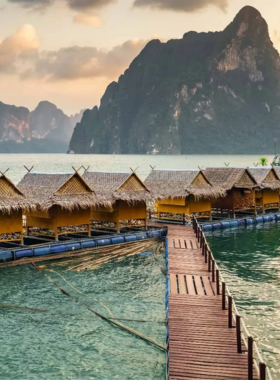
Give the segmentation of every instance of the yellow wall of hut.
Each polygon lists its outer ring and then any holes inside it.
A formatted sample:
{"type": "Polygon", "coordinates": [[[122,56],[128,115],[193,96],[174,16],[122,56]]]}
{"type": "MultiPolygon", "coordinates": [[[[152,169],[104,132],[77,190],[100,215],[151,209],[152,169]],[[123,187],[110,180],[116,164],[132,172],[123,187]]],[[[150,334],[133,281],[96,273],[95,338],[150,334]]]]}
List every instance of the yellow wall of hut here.
{"type": "Polygon", "coordinates": [[[120,221],[125,220],[144,220],[146,226],[147,222],[147,217],[146,202],[135,202],[131,203],[123,201],[117,201],[113,206],[101,207],[91,208],[91,220],[111,223],[115,223],[117,231],[119,228],[120,221]]]}
{"type": "Polygon", "coordinates": [[[275,209],[275,205],[278,205],[277,209],[278,208],[279,208],[280,197],[279,196],[279,190],[264,189],[261,191],[256,192],[256,203],[258,207],[262,208],[262,210],[269,209],[275,209]]]}
{"type": "Polygon", "coordinates": [[[202,199],[196,200],[194,196],[188,196],[190,197],[183,198],[165,199],[157,201],[156,204],[157,212],[159,217],[165,217],[160,214],[181,214],[185,213],[187,217],[194,213],[195,214],[206,214],[211,218],[211,204],[210,200],[202,199]]]}
{"type": "Polygon", "coordinates": [[[2,241],[13,241],[18,240],[22,241],[23,237],[23,230],[22,215],[22,211],[20,210],[18,211],[13,211],[9,214],[1,212],[0,213],[0,234],[7,235],[14,233],[19,233],[20,235],[20,239],[14,239],[13,236],[7,236],[0,240],[2,241]]]}
{"type": "Polygon", "coordinates": [[[54,206],[49,210],[45,212],[41,211],[33,211],[25,213],[27,226],[28,229],[35,227],[45,229],[54,230],[54,235],[56,239],[60,234],[65,234],[65,231],[60,232],[57,230],[61,227],[79,226],[83,225],[87,226],[87,231],[90,232],[90,209],[76,209],[72,211],[65,210],[58,206],[54,206]]]}

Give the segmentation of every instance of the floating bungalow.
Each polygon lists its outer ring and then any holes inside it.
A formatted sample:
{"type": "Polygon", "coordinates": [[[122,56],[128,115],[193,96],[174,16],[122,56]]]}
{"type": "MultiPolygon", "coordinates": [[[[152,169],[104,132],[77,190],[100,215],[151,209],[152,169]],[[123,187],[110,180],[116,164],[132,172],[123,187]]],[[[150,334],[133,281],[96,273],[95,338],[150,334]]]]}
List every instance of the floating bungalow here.
{"type": "Polygon", "coordinates": [[[257,209],[263,212],[267,210],[278,210],[280,205],[279,191],[280,189],[280,181],[277,173],[274,168],[268,167],[256,167],[248,169],[250,173],[257,183],[260,189],[256,193],[256,205],[257,209]]]}
{"type": "Polygon", "coordinates": [[[213,202],[212,207],[215,211],[226,212],[230,214],[235,218],[236,216],[236,212],[251,212],[256,215],[257,211],[255,190],[258,186],[256,181],[248,169],[239,168],[221,167],[223,168],[208,168],[203,172],[209,181],[213,186],[218,186],[222,188],[226,191],[226,196],[218,198],[213,202]]]}
{"type": "Polygon", "coordinates": [[[100,205],[91,209],[91,224],[93,228],[104,228],[119,231],[123,228],[140,227],[147,227],[147,219],[146,202],[152,199],[150,191],[137,175],[136,173],[122,172],[115,172],[93,171],[86,170],[83,176],[84,179],[94,191],[96,195],[100,205]]]}
{"type": "Polygon", "coordinates": [[[29,171],[24,177],[18,185],[19,189],[33,205],[33,210],[25,212],[27,227],[27,234],[31,236],[45,236],[52,237],[58,240],[60,235],[77,234],[82,234],[90,236],[90,211],[92,206],[96,204],[96,201],[94,193],[89,186],[77,171],[74,173],[47,173],[33,172],[29,171]]]}
{"type": "Polygon", "coordinates": [[[222,197],[225,195],[225,191],[218,187],[212,186],[202,171],[198,170],[157,170],[153,169],[145,181],[145,183],[150,189],[155,199],[159,199],[156,203],[158,218],[161,219],[182,220],[184,213],[189,220],[193,214],[201,218],[211,219],[211,202],[218,197],[222,197]]]}
{"type": "Polygon", "coordinates": [[[27,210],[31,209],[31,203],[27,200],[23,194],[4,173],[0,172],[0,243],[12,242],[16,242],[23,245],[23,227],[22,218],[23,210],[27,210]]]}

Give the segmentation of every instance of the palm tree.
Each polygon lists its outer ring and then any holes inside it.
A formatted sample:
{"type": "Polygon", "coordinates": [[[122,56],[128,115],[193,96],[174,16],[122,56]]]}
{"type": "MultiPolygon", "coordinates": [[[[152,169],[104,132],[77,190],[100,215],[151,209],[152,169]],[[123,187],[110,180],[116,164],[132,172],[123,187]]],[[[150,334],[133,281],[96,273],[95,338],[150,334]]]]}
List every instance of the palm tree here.
{"type": "Polygon", "coordinates": [[[266,157],[261,157],[259,160],[260,165],[263,166],[268,166],[268,162],[266,157]]]}

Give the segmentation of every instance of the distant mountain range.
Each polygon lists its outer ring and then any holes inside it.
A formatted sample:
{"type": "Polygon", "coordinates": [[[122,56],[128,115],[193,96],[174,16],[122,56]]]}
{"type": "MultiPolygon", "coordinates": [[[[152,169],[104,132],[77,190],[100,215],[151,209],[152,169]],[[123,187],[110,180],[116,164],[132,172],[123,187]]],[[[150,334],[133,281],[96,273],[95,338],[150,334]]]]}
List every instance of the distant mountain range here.
{"type": "Polygon", "coordinates": [[[68,150],[69,141],[73,132],[74,127],[82,118],[83,110],[78,114],[70,116],[65,115],[62,110],[58,109],[54,104],[46,101],[41,101],[38,105],[35,110],[31,112],[26,107],[18,107],[0,102],[0,153],[64,153],[68,150]]]}
{"type": "Polygon", "coordinates": [[[255,8],[246,5],[237,15],[232,22],[223,32],[205,33],[188,32],[181,38],[163,43],[158,40],[152,40],[134,60],[118,81],[110,84],[101,100],[100,106],[84,112],[83,118],[76,126],[70,142],[69,151],[73,153],[156,154],[255,154],[274,152],[274,145],[280,142],[280,58],[270,39],[266,22],[255,8]]]}

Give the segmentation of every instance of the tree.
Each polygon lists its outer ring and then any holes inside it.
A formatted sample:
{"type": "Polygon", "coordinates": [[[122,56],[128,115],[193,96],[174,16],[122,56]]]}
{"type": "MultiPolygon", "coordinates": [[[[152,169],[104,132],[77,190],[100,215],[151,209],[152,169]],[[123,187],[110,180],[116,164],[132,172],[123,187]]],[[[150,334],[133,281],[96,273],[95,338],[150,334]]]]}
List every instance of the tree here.
{"type": "Polygon", "coordinates": [[[263,166],[268,166],[268,162],[266,157],[261,157],[259,160],[260,165],[263,166]]]}

